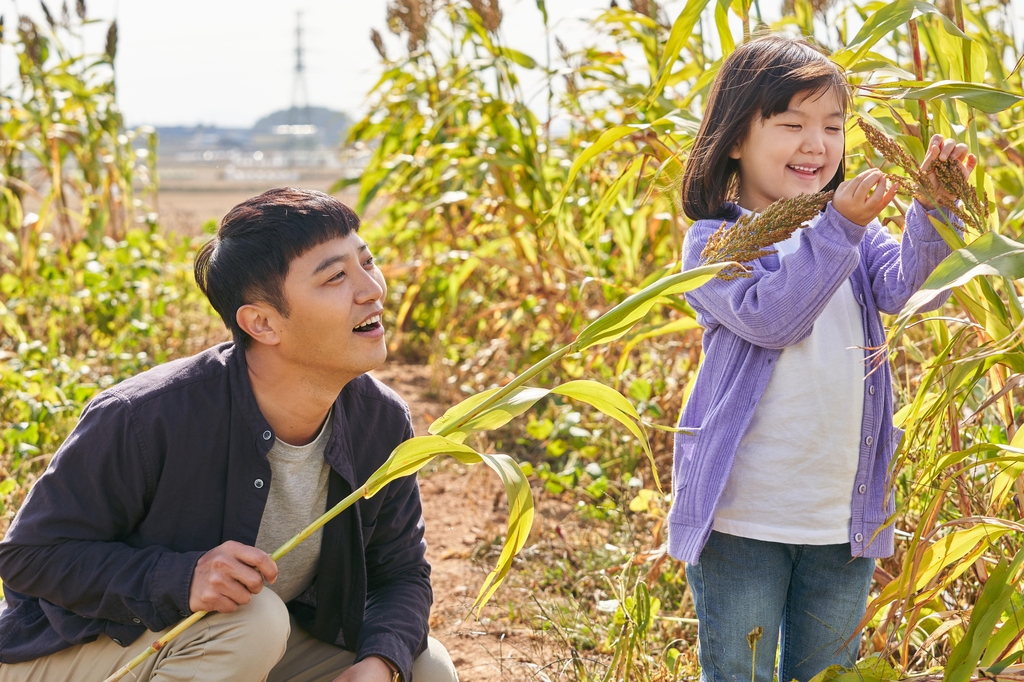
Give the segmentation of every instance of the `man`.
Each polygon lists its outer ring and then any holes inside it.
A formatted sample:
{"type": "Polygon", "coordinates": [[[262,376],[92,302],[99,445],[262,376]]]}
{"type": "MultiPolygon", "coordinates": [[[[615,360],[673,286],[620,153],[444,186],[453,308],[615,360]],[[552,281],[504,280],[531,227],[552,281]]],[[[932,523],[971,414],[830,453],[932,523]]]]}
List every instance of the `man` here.
{"type": "Polygon", "coordinates": [[[387,356],[381,314],[387,286],[358,232],[359,220],[351,210],[324,193],[287,188],[269,191],[235,206],[195,261],[196,280],[233,333],[234,341],[145,372],[97,395],[33,489],[0,546],[0,573],[7,605],[0,615],[0,682],[28,680],[101,680],[116,671],[182,618],[197,610],[214,611],[136,669],[137,679],[319,681],[457,680],[445,648],[426,634],[432,594],[424,551],[422,513],[415,476],[396,480],[371,499],[362,499],[275,564],[268,554],[362,484],[412,432],[408,409],[397,395],[364,373],[381,365],[387,356]]]}

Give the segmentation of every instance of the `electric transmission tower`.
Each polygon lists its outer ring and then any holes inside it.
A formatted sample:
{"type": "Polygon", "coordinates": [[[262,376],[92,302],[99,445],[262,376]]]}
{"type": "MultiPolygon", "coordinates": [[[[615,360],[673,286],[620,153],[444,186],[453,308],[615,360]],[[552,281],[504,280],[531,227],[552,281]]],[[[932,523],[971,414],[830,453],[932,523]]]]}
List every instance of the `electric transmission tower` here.
{"type": "MultiPolygon", "coordinates": [[[[291,106],[288,113],[289,138],[290,142],[289,146],[293,151],[298,147],[300,142],[312,141],[314,130],[309,104],[308,88],[305,71],[302,20],[302,11],[297,11],[296,16],[296,41],[291,106]],[[296,126],[305,126],[301,130],[296,126]]],[[[308,146],[302,143],[302,147],[308,146]]]]}

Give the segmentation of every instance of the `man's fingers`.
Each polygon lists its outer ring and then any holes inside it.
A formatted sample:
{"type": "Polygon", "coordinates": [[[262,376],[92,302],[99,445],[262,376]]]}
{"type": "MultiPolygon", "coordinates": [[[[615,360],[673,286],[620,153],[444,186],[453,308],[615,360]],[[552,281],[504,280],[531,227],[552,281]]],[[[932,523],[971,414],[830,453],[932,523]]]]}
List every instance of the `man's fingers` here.
{"type": "Polygon", "coordinates": [[[260,584],[264,578],[271,583],[275,581],[278,574],[278,570],[276,564],[267,553],[255,547],[244,545],[240,543],[232,543],[230,548],[233,556],[241,563],[253,568],[261,574],[260,584]]]}

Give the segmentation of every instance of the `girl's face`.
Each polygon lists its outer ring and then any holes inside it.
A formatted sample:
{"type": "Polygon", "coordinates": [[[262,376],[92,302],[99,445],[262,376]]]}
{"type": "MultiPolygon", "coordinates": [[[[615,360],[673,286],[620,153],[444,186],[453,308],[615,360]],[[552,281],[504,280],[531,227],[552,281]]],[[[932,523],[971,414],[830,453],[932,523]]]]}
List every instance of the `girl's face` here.
{"type": "Polygon", "coordinates": [[[755,118],[745,140],[733,148],[728,155],[739,162],[739,206],[753,212],[760,212],[776,200],[814,193],[823,189],[834,176],[844,155],[844,113],[838,97],[832,90],[819,93],[803,93],[795,96],[786,111],[767,119],[755,118]]]}

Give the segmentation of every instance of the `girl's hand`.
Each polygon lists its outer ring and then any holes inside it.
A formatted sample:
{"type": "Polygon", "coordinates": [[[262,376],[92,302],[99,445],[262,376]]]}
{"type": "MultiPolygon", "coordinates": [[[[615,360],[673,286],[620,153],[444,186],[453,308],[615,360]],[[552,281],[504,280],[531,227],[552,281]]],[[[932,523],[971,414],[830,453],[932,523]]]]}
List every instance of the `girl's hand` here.
{"type": "Polygon", "coordinates": [[[883,208],[889,204],[896,194],[897,186],[889,187],[885,174],[880,169],[871,169],[861,173],[851,180],[841,183],[836,190],[832,200],[833,207],[848,220],[864,227],[877,217],[883,208]]]}
{"type": "MultiPolygon", "coordinates": [[[[936,159],[946,160],[951,158],[959,163],[966,179],[977,165],[977,159],[973,154],[969,154],[967,144],[957,143],[953,138],[944,138],[939,134],[934,134],[931,139],[925,158],[920,167],[921,172],[925,174],[931,188],[929,194],[941,203],[953,204],[957,199],[943,189],[934,171],[931,167],[936,159]]],[[[919,201],[926,210],[931,210],[935,208],[931,201],[926,198],[919,198],[919,201]]]]}

